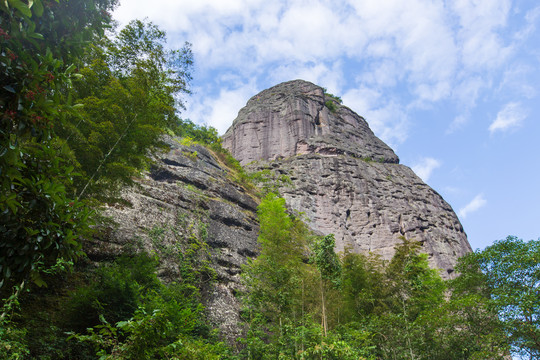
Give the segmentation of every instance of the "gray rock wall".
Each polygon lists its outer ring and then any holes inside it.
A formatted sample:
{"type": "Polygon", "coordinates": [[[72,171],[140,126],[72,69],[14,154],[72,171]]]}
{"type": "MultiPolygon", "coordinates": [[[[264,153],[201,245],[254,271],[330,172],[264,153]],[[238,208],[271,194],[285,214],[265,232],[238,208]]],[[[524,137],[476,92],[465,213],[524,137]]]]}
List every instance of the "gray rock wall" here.
{"type": "Polygon", "coordinates": [[[324,234],[333,233],[336,239],[336,250],[340,251],[349,246],[353,251],[362,253],[373,252],[381,255],[383,259],[390,260],[394,253],[394,247],[401,242],[400,237],[419,241],[432,266],[442,270],[441,275],[446,278],[452,277],[456,260],[471,250],[462,226],[450,206],[432,189],[421,181],[410,168],[397,164],[371,162],[342,155],[334,156],[315,154],[308,154],[272,162],[271,168],[259,163],[251,167],[253,171],[269,168],[291,179],[291,185],[282,185],[280,191],[290,208],[304,213],[309,220],[311,228],[324,234]]]}

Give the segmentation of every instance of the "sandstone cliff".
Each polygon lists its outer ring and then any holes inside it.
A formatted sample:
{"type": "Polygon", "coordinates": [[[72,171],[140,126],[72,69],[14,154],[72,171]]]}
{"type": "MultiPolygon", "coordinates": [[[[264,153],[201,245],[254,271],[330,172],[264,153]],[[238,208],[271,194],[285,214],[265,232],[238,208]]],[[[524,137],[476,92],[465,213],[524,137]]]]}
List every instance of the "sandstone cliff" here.
{"type": "Polygon", "coordinates": [[[283,83],[266,90],[251,98],[223,137],[223,145],[244,165],[256,160],[272,160],[310,153],[317,153],[323,155],[336,155],[340,154],[360,158],[366,158],[389,163],[398,163],[399,159],[391,149],[373,134],[365,120],[349,109],[340,105],[333,97],[325,96],[323,89],[306,81],[292,81],[283,83]],[[331,102],[337,111],[331,111],[325,102],[331,102]]]}
{"type": "Polygon", "coordinates": [[[407,167],[399,164],[399,159],[391,149],[373,134],[365,120],[331,96],[325,94],[322,88],[306,81],[297,80],[280,84],[264,91],[250,99],[223,137],[223,144],[243,164],[254,171],[268,169],[291,178],[290,184],[280,184],[280,191],[291,208],[306,214],[312,228],[325,234],[335,233],[338,251],[348,246],[359,252],[375,252],[390,260],[395,245],[401,243],[400,236],[420,242],[432,266],[442,270],[441,275],[447,278],[452,276],[457,259],[471,250],[461,224],[450,206],[407,167]]]}

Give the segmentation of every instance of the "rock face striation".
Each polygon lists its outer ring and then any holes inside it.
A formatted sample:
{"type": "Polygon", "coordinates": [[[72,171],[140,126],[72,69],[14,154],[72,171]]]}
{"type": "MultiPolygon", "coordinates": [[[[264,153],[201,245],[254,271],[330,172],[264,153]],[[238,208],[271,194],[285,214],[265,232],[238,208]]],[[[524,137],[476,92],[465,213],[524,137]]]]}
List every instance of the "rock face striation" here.
{"type": "Polygon", "coordinates": [[[452,278],[457,259],[471,250],[462,226],[452,209],[442,198],[407,167],[399,164],[399,159],[391,149],[373,134],[365,120],[330,95],[324,93],[322,88],[306,81],[298,80],[280,84],[264,91],[250,99],[223,137],[223,144],[241,163],[254,171],[268,169],[290,178],[290,182],[281,184],[279,190],[292,209],[305,213],[313,229],[325,234],[335,234],[337,251],[350,246],[354,251],[379,253],[384,259],[390,259],[394,252],[394,247],[402,242],[401,237],[419,241],[432,266],[441,269],[441,275],[446,278],[452,278]]]}
{"type": "Polygon", "coordinates": [[[343,155],[391,163],[398,163],[399,159],[391,149],[373,134],[365,120],[349,109],[340,105],[338,100],[325,94],[322,88],[305,81],[298,80],[283,83],[263,91],[249,100],[223,138],[223,144],[242,165],[261,160],[269,161],[298,155],[314,153],[325,155],[343,155]]]}
{"type": "Polygon", "coordinates": [[[197,256],[204,265],[206,260],[215,273],[215,280],[206,282],[201,295],[210,320],[232,344],[241,333],[240,305],[235,293],[241,288],[240,279],[241,265],[258,253],[257,238],[259,228],[256,213],[257,201],[232,179],[229,170],[206,148],[198,145],[184,146],[177,139],[169,138],[170,151],[159,156],[150,172],[137,181],[137,185],[124,193],[123,197],[129,205],[121,206],[117,204],[108,208],[106,212],[116,223],[86,245],[86,253],[96,264],[130,251],[144,251],[157,254],[160,260],[158,276],[165,282],[177,281],[181,278],[179,254],[194,241],[208,246],[201,246],[197,256]]]}

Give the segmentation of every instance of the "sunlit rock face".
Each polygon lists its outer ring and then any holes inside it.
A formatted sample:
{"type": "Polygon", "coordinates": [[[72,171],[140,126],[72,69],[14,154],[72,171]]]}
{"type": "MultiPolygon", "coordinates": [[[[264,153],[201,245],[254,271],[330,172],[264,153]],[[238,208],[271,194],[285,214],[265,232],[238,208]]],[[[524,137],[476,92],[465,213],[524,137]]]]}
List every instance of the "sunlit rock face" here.
{"type": "Polygon", "coordinates": [[[280,84],[264,91],[250,99],[223,137],[223,144],[239,161],[253,171],[267,169],[289,177],[291,181],[280,185],[280,192],[291,208],[306,215],[312,228],[324,234],[335,233],[337,250],[349,247],[358,252],[374,252],[386,259],[392,258],[395,246],[401,243],[403,238],[419,241],[432,266],[441,269],[441,275],[446,278],[452,278],[457,259],[471,250],[462,226],[452,209],[439,194],[424,183],[410,168],[399,164],[399,160],[391,148],[375,136],[364,119],[325,93],[322,88],[306,81],[297,80],[280,84]]]}
{"type": "Polygon", "coordinates": [[[399,160],[392,149],[375,136],[364,119],[331,97],[325,95],[322,88],[305,81],[298,80],[280,84],[260,93],[249,100],[223,138],[224,147],[230,150],[233,156],[244,165],[256,160],[273,160],[302,154],[315,153],[323,155],[343,155],[397,164],[399,160]],[[328,107],[335,107],[334,112],[328,107]]]}

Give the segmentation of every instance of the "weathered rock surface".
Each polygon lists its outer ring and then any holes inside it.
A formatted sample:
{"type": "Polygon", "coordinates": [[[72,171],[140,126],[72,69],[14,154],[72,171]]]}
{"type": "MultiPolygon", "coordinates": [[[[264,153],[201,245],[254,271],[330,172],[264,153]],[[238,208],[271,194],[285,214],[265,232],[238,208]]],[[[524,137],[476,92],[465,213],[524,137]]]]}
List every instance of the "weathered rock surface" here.
{"type": "Polygon", "coordinates": [[[360,158],[367,158],[383,162],[398,163],[399,159],[391,149],[373,134],[365,120],[348,108],[340,105],[333,97],[325,95],[323,89],[308,82],[299,80],[280,84],[266,90],[251,98],[223,137],[223,144],[242,165],[258,160],[273,160],[302,154],[315,153],[330,155],[342,154],[360,158]],[[334,113],[324,103],[332,102],[337,109],[334,113]]]}
{"type": "MultiPolygon", "coordinates": [[[[123,196],[132,206],[112,206],[106,212],[118,225],[96,239],[86,250],[90,258],[97,261],[115,257],[119,254],[136,248],[157,253],[160,259],[159,277],[167,282],[178,281],[180,274],[178,256],[188,239],[193,236],[201,240],[205,240],[209,247],[207,257],[216,273],[216,281],[210,282],[203,288],[203,299],[210,319],[232,343],[241,333],[239,313],[240,305],[234,294],[240,287],[239,274],[248,257],[257,255],[258,224],[256,214],[257,202],[240,186],[230,179],[229,173],[206,148],[199,146],[184,146],[172,138],[168,140],[171,150],[157,159],[154,168],[133,188],[127,190],[123,196]]],[[[205,253],[201,252],[201,260],[204,261],[205,253]]]]}
{"type": "Polygon", "coordinates": [[[402,242],[401,237],[418,241],[423,245],[422,251],[428,254],[431,266],[442,270],[441,275],[447,278],[452,276],[457,259],[471,250],[462,226],[452,209],[435,191],[425,184],[408,167],[398,164],[399,160],[392,150],[372,133],[364,119],[324,94],[323,89],[306,81],[297,80],[281,84],[264,91],[249,100],[223,138],[223,144],[243,164],[255,171],[267,168],[290,177],[292,184],[281,183],[280,191],[291,208],[304,213],[310,219],[312,228],[325,234],[334,233],[338,251],[348,246],[359,252],[374,252],[389,260],[393,256],[394,246],[402,242]],[[334,105],[324,105],[331,100],[334,105]]]}

